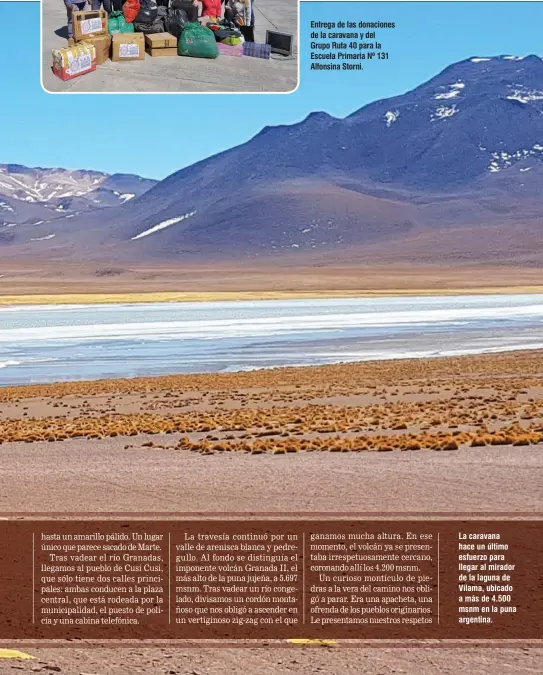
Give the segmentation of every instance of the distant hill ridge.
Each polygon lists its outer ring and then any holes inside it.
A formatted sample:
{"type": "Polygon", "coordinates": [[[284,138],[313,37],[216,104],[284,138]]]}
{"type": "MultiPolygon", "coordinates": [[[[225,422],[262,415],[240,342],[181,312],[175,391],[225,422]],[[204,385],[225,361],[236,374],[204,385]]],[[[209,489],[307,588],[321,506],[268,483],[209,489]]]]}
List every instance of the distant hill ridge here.
{"type": "MultiPolygon", "coordinates": [[[[266,127],[250,141],[177,172],[154,185],[145,182],[145,194],[137,194],[138,177],[129,177],[106,212],[88,208],[74,216],[30,226],[0,227],[0,240],[11,229],[2,249],[4,255],[29,255],[123,261],[164,260],[170,262],[218,259],[260,259],[286,255],[324,261],[350,260],[362,263],[401,261],[421,262],[463,261],[543,264],[543,61],[539,56],[502,56],[488,57],[476,56],[454,64],[406,94],[370,103],[342,120],[317,111],[298,124],[266,127]],[[128,199],[119,197],[127,192],[137,195],[128,199]]],[[[92,196],[93,172],[72,172],[72,180],[81,180],[92,196]]],[[[99,188],[110,193],[113,176],[101,180],[99,188]]],[[[0,170],[0,183],[7,172],[0,170]]]]}

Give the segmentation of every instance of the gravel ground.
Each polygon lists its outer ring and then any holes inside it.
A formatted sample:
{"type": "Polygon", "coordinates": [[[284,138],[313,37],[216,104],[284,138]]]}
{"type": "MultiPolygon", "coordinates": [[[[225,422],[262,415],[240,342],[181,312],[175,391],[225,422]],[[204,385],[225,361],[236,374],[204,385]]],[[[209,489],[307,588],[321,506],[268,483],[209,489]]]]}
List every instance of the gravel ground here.
{"type": "Polygon", "coordinates": [[[131,649],[48,649],[32,650],[39,660],[18,662],[10,661],[0,666],[0,673],[13,675],[20,671],[48,673],[57,671],[69,675],[132,675],[136,673],[175,675],[291,675],[295,673],[307,675],[385,675],[393,674],[414,675],[469,675],[533,675],[541,673],[543,665],[543,652],[539,649],[493,649],[489,648],[441,649],[392,649],[328,648],[317,647],[293,649],[131,649]]]}
{"type": "Polygon", "coordinates": [[[114,511],[277,512],[310,511],[324,512],[475,511],[536,511],[540,509],[543,490],[543,454],[540,447],[511,448],[506,446],[460,450],[455,452],[381,453],[315,453],[274,456],[226,454],[207,456],[174,449],[135,448],[123,449],[129,439],[113,438],[101,440],[74,439],[60,443],[13,443],[0,446],[0,510],[13,512],[74,511],[114,511]]]}

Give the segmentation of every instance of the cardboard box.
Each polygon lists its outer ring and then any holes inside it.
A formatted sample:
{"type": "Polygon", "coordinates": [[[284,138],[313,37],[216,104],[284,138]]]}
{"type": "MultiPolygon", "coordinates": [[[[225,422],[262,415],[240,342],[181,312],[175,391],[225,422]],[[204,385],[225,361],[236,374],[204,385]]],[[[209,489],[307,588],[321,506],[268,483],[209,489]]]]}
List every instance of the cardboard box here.
{"type": "Polygon", "coordinates": [[[53,62],[53,71],[55,75],[64,81],[69,80],[92,71],[96,70],[96,50],[93,44],[88,44],[81,43],[65,48],[52,50],[53,62]]]}
{"type": "Polygon", "coordinates": [[[145,35],[145,41],[148,48],[153,49],[173,48],[177,48],[177,38],[173,35],[169,33],[164,32],[162,33],[149,34],[145,35]]]}
{"type": "Polygon", "coordinates": [[[89,44],[93,45],[96,51],[96,66],[102,65],[105,61],[109,59],[110,53],[111,39],[111,35],[102,35],[88,38],[78,44],[84,45],[85,44],[89,44]]]}
{"type": "Polygon", "coordinates": [[[172,56],[178,56],[177,47],[159,48],[152,48],[146,47],[146,53],[153,57],[172,56]]]}
{"type": "Polygon", "coordinates": [[[145,57],[145,41],[143,33],[120,33],[112,36],[112,53],[111,60],[114,62],[136,60],[143,60],[145,57]]]}
{"type": "Polygon", "coordinates": [[[73,29],[73,36],[76,43],[90,37],[100,35],[104,35],[108,33],[107,26],[108,13],[104,10],[94,10],[90,11],[72,11],[73,29]]]}

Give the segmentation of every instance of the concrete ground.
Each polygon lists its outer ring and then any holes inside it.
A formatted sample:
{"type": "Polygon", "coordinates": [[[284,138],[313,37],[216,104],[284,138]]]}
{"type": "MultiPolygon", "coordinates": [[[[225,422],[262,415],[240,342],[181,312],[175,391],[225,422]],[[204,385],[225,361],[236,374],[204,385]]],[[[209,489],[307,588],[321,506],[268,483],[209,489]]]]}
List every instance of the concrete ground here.
{"type": "Polygon", "coordinates": [[[295,35],[294,57],[286,58],[274,54],[270,60],[249,57],[237,57],[221,56],[213,60],[182,57],[151,57],[146,54],[145,60],[122,63],[107,61],[93,72],[64,82],[53,74],[51,52],[53,48],[64,47],[67,43],[66,12],[64,3],[59,0],[42,0],[42,85],[48,92],[109,92],[114,93],[153,92],[290,92],[296,88],[298,80],[297,36],[298,32],[298,0],[257,0],[255,6],[255,38],[257,42],[265,42],[266,30],[278,30],[295,35]]]}

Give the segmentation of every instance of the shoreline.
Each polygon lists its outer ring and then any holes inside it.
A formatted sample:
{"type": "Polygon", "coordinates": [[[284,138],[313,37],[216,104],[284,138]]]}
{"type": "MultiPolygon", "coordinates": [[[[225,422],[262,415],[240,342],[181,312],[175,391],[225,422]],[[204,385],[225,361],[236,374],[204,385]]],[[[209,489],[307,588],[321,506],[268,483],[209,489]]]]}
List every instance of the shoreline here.
{"type": "Polygon", "coordinates": [[[100,378],[89,380],[67,380],[48,383],[18,384],[0,386],[0,403],[19,398],[46,397],[138,392],[159,392],[165,389],[192,391],[212,391],[242,388],[297,387],[312,386],[325,381],[368,381],[383,384],[393,384],[399,376],[403,379],[425,379],[429,377],[448,378],[454,376],[463,377],[466,372],[475,371],[487,375],[500,371],[502,376],[517,376],[523,367],[529,372],[533,370],[533,364],[543,360],[543,349],[517,349],[483,354],[468,354],[453,356],[414,357],[372,360],[319,365],[297,366],[281,366],[229,372],[207,373],[183,373],[122,378],[100,378]]]}
{"type": "Polygon", "coordinates": [[[298,371],[303,370],[312,371],[342,367],[371,366],[375,364],[388,364],[392,366],[409,362],[440,361],[451,359],[474,359],[482,357],[492,358],[526,354],[537,357],[543,353],[543,348],[520,346],[485,352],[468,352],[463,354],[451,355],[397,356],[388,358],[359,360],[353,361],[346,360],[335,363],[306,365],[279,365],[229,371],[181,373],[170,373],[158,375],[139,375],[132,377],[98,377],[94,379],[87,379],[77,380],[69,379],[50,382],[21,383],[17,384],[0,384],[0,403],[2,399],[2,394],[8,389],[24,389],[48,387],[59,387],[71,385],[75,386],[80,385],[84,389],[106,383],[107,386],[125,382],[136,384],[140,382],[162,382],[169,384],[179,378],[212,378],[233,377],[253,374],[258,375],[264,373],[276,373],[280,371],[298,371]]]}
{"type": "Polygon", "coordinates": [[[383,289],[369,290],[291,291],[211,291],[207,292],[189,291],[181,292],[111,293],[20,294],[0,295],[0,308],[6,308],[17,306],[72,305],[135,304],[190,302],[227,302],[320,299],[365,299],[389,297],[435,297],[497,295],[543,294],[543,285],[519,285],[517,286],[502,286],[443,288],[383,289]]]}

